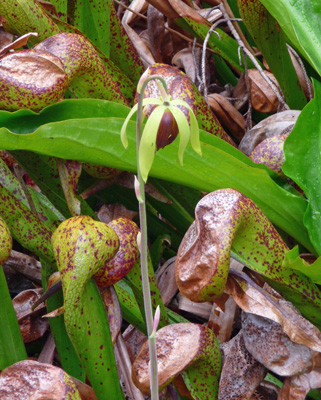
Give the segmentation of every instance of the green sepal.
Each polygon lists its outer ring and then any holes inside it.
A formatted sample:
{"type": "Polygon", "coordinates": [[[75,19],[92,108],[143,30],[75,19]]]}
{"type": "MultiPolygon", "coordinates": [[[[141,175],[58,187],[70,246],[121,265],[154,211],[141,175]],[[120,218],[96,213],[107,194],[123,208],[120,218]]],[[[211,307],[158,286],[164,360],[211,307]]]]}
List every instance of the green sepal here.
{"type": "Polygon", "coordinates": [[[177,107],[172,107],[171,106],[170,111],[175,119],[179,130],[178,134],[179,138],[178,158],[181,165],[183,165],[183,155],[189,141],[190,137],[190,127],[186,118],[185,114],[177,107]]]}
{"type": "Polygon", "coordinates": [[[156,137],[157,139],[158,128],[164,113],[169,107],[161,105],[154,110],[148,119],[144,128],[139,148],[139,168],[141,173],[142,179],[146,182],[155,157],[156,147],[156,137]]]}

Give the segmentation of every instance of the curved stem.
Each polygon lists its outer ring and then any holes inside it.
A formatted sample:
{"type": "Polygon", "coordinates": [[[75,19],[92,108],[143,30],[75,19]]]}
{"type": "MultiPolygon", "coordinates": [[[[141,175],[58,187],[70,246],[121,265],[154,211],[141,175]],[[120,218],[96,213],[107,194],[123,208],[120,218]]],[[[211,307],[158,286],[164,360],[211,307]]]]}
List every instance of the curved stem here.
{"type": "Polygon", "coordinates": [[[158,383],[157,362],[156,341],[151,339],[150,337],[153,331],[153,315],[149,281],[148,266],[147,229],[146,200],[145,202],[145,185],[140,172],[139,163],[139,150],[142,133],[143,113],[143,106],[144,92],[148,83],[152,80],[156,79],[160,80],[168,95],[167,85],[163,78],[155,75],[147,77],[143,84],[140,92],[138,96],[138,103],[136,129],[136,143],[137,165],[137,173],[140,193],[139,208],[140,221],[141,241],[140,251],[141,263],[142,285],[143,289],[144,305],[149,344],[150,364],[150,373],[151,395],[151,400],[158,400],[158,383]]]}

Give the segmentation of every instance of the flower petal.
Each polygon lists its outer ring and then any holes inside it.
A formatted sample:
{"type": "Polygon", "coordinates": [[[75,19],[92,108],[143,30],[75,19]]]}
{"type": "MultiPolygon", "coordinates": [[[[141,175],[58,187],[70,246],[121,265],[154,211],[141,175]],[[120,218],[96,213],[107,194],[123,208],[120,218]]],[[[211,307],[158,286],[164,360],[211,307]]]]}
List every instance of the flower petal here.
{"type": "Polygon", "coordinates": [[[191,145],[194,151],[201,156],[202,156],[201,145],[200,147],[199,128],[198,123],[195,115],[191,108],[189,112],[190,120],[190,128],[191,132],[190,135],[191,145]]]}
{"type": "MultiPolygon", "coordinates": [[[[138,104],[137,104],[133,106],[133,107],[130,111],[125,120],[122,126],[120,134],[122,144],[126,149],[128,146],[128,141],[126,133],[127,126],[129,121],[132,116],[137,110],[138,104]]],[[[145,98],[147,99],[143,99],[143,107],[147,105],[159,105],[163,104],[161,100],[156,98],[145,98]]]]}
{"type": "Polygon", "coordinates": [[[126,150],[127,146],[128,148],[128,141],[126,133],[127,126],[129,121],[132,116],[137,110],[137,103],[130,111],[125,120],[122,126],[120,134],[121,141],[126,150]]]}
{"type": "Polygon", "coordinates": [[[156,139],[160,122],[165,111],[168,107],[162,105],[155,108],[149,117],[147,121],[143,131],[139,149],[139,167],[141,175],[145,183],[147,181],[148,175],[154,160],[156,148],[156,139]]]}
{"type": "Polygon", "coordinates": [[[190,127],[191,131],[190,136],[191,144],[194,151],[200,155],[202,155],[199,137],[199,128],[197,120],[194,112],[187,102],[177,99],[171,102],[171,105],[180,106],[186,107],[189,111],[190,121],[190,127]]]}
{"type": "Polygon", "coordinates": [[[184,113],[177,107],[170,107],[169,109],[172,113],[176,121],[179,131],[178,133],[179,137],[179,143],[178,156],[181,166],[183,163],[183,154],[188,143],[190,138],[190,127],[186,117],[184,113]]]}

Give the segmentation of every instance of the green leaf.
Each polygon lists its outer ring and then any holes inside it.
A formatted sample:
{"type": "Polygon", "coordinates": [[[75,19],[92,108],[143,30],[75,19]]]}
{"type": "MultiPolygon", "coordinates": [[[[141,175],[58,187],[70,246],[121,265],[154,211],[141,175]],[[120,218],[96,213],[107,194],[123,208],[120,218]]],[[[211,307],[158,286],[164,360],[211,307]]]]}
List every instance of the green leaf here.
{"type": "Polygon", "coordinates": [[[21,335],[20,330],[8,288],[2,266],[0,266],[0,300],[1,304],[0,317],[0,371],[4,370],[7,367],[19,361],[27,359],[27,354],[21,335]]]}
{"type": "Polygon", "coordinates": [[[144,71],[144,67],[141,59],[138,54],[136,49],[123,27],[117,15],[112,1],[108,0],[108,4],[106,6],[111,8],[110,33],[111,40],[110,41],[110,57],[114,64],[124,72],[129,79],[130,82],[136,86],[140,78],[144,71]]]}
{"type": "Polygon", "coordinates": [[[3,186],[0,184],[0,214],[7,224],[8,225],[12,235],[22,246],[49,261],[54,263],[54,258],[50,246],[48,248],[48,242],[50,244],[51,230],[20,201],[3,186]]]}
{"type": "MultiPolygon", "coordinates": [[[[277,178],[275,174],[264,166],[255,164],[246,156],[225,142],[201,130],[200,135],[203,157],[198,156],[188,145],[185,154],[185,164],[182,168],[178,162],[176,154],[178,150],[176,141],[157,153],[150,175],[159,178],[208,192],[221,188],[229,187],[239,190],[254,201],[263,211],[270,221],[293,237],[310,251],[314,251],[303,223],[303,215],[307,206],[306,200],[292,191],[284,190],[285,183],[277,178]]],[[[87,119],[73,119],[44,125],[31,134],[15,135],[5,128],[0,128],[0,148],[8,150],[15,150],[22,149],[66,159],[74,159],[98,164],[125,170],[136,172],[136,148],[135,144],[136,130],[135,122],[130,121],[127,129],[129,145],[126,151],[121,144],[119,134],[125,118],[89,118],[87,119]]],[[[18,125],[17,130],[23,129],[18,125]]],[[[11,120],[11,129],[13,124],[11,120]]]]}
{"type": "Polygon", "coordinates": [[[167,182],[156,179],[149,179],[149,182],[158,190],[167,197],[171,204],[158,201],[152,197],[147,195],[148,203],[152,205],[162,216],[164,218],[175,227],[176,230],[182,235],[184,235],[194,219],[194,210],[196,203],[201,199],[201,195],[194,200],[192,200],[191,208],[193,208],[190,214],[186,209],[186,204],[187,198],[182,194],[185,188],[178,186],[176,190],[177,191],[173,191],[173,195],[167,188],[167,182]]]}
{"type": "MultiPolygon", "coordinates": [[[[60,211],[65,218],[71,217],[61,185],[55,160],[54,158],[45,156],[27,151],[12,151],[11,153],[23,168],[26,173],[30,176],[39,187],[44,195],[50,200],[55,208],[60,211]]],[[[79,195],[78,198],[81,203],[82,214],[89,215],[94,218],[96,218],[95,214],[86,202],[79,195]]],[[[58,220],[62,220],[58,213],[55,219],[58,220]]],[[[45,203],[44,197],[41,201],[45,203]]],[[[50,213],[48,209],[44,212],[50,213]]]]}
{"type": "Polygon", "coordinates": [[[301,272],[305,275],[309,277],[313,282],[317,284],[321,284],[321,256],[314,262],[311,265],[300,257],[298,245],[294,247],[294,248],[290,250],[285,254],[284,261],[282,267],[286,268],[290,268],[301,272]]]}
{"type": "Polygon", "coordinates": [[[98,0],[93,0],[89,2],[85,1],[81,2],[76,1],[70,8],[71,2],[68,8],[69,23],[77,28],[101,50],[108,58],[110,54],[110,44],[111,40],[110,27],[111,7],[113,7],[111,4],[107,5],[106,2],[102,2],[98,0]]]}
{"type": "Polygon", "coordinates": [[[318,81],[314,81],[315,97],[302,111],[290,135],[286,141],[284,146],[285,162],[283,166],[283,172],[295,182],[304,192],[308,200],[308,206],[304,218],[304,223],[308,230],[311,241],[319,255],[321,255],[321,119],[320,115],[321,99],[321,85],[318,81]]]}
{"type": "MultiPolygon", "coordinates": [[[[55,341],[56,347],[60,358],[61,364],[65,372],[74,377],[82,381],[85,381],[85,372],[67,333],[63,315],[60,315],[54,318],[49,318],[50,329],[55,341]]],[[[57,271],[57,266],[50,263],[40,257],[41,265],[42,284],[44,291],[47,290],[47,285],[48,279],[51,275],[53,273],[57,271]]],[[[49,313],[59,308],[63,305],[63,296],[61,291],[46,299],[46,304],[47,312],[49,313]]],[[[51,246],[49,242],[47,246],[51,246]]]]}
{"type": "Polygon", "coordinates": [[[294,109],[302,109],[307,102],[302,89],[298,84],[298,79],[294,68],[286,45],[287,39],[282,29],[277,26],[276,21],[266,9],[259,0],[245,1],[238,0],[237,2],[243,22],[245,23],[256,43],[256,45],[263,55],[267,62],[270,69],[276,78],[279,84],[289,106],[294,109]]]}
{"type": "Polygon", "coordinates": [[[110,58],[117,67],[121,69],[135,86],[144,70],[142,62],[136,50],[123,27],[117,15],[113,2],[109,0],[102,2],[98,0],[88,2],[69,2],[68,7],[68,16],[71,24],[77,28],[91,40],[95,46],[101,50],[106,56],[110,58]]]}
{"type": "Polygon", "coordinates": [[[60,32],[59,28],[44,10],[38,2],[27,0],[7,0],[0,3],[0,15],[4,16],[6,21],[4,25],[6,30],[14,32],[21,36],[29,32],[37,32],[39,36],[36,38],[31,38],[31,41],[35,42],[39,42],[52,35],[54,35],[60,32]]]}
{"type": "Polygon", "coordinates": [[[277,21],[289,39],[296,48],[309,62],[314,69],[321,75],[321,27],[320,23],[321,13],[320,3],[316,0],[299,0],[295,1],[283,0],[276,2],[273,0],[261,0],[262,3],[277,21]]]}
{"type": "Polygon", "coordinates": [[[169,246],[170,246],[171,242],[170,237],[167,233],[162,235],[158,236],[154,242],[152,244],[149,250],[150,252],[151,261],[155,272],[160,262],[165,248],[169,246]]]}
{"type": "Polygon", "coordinates": [[[20,110],[13,112],[11,112],[0,110],[0,126],[5,127],[15,133],[24,134],[33,132],[42,125],[51,122],[63,121],[72,119],[116,117],[124,118],[128,115],[129,107],[105,100],[89,99],[69,99],[52,105],[45,108],[38,113],[28,110],[20,110]]]}
{"type": "MultiPolygon", "coordinates": [[[[168,325],[168,319],[167,312],[161,297],[156,281],[154,270],[149,253],[148,254],[148,270],[150,286],[152,307],[154,313],[158,305],[160,307],[161,317],[159,326],[162,327],[168,325]]],[[[140,257],[125,278],[125,281],[128,282],[133,292],[142,315],[145,317],[144,306],[143,291],[141,274],[140,257]]]]}
{"type": "Polygon", "coordinates": [[[52,0],[50,1],[55,7],[55,8],[59,15],[60,20],[67,22],[67,13],[68,1],[66,0],[52,0]]]}

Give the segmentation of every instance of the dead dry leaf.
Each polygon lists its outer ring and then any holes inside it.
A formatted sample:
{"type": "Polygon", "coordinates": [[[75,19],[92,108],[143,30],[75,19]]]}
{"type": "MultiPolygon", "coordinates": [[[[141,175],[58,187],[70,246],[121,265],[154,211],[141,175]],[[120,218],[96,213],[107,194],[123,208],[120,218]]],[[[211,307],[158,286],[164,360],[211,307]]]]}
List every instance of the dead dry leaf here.
{"type": "Polygon", "coordinates": [[[233,89],[233,97],[235,101],[233,103],[234,107],[239,111],[244,109],[248,102],[249,98],[249,97],[246,84],[245,76],[246,75],[242,74],[239,79],[237,84],[233,89]]]}
{"type": "Polygon", "coordinates": [[[0,58],[4,56],[5,54],[11,50],[19,49],[21,47],[25,46],[31,36],[37,37],[38,35],[37,33],[33,32],[32,33],[28,33],[18,38],[18,39],[11,43],[9,43],[5,46],[1,47],[1,44],[0,47],[0,58]]]}
{"type": "Polygon", "coordinates": [[[181,294],[179,293],[177,296],[178,305],[178,309],[185,312],[195,315],[204,319],[207,320],[209,319],[213,304],[210,302],[194,302],[188,299],[181,294]]]}
{"type": "Polygon", "coordinates": [[[225,304],[225,311],[222,311],[218,305],[214,302],[209,318],[208,326],[215,334],[218,340],[222,343],[226,342],[230,339],[233,327],[235,320],[237,310],[237,306],[232,296],[229,296],[225,304]]]}
{"type": "Polygon", "coordinates": [[[168,0],[169,3],[177,13],[180,17],[187,17],[192,19],[197,23],[206,23],[206,21],[195,9],[190,6],[191,4],[188,0],[182,1],[184,0],[168,0]]]}
{"type": "Polygon", "coordinates": [[[163,54],[162,49],[162,45],[165,35],[165,19],[163,14],[153,6],[149,4],[147,12],[147,23],[149,42],[152,54],[157,63],[161,63],[164,62],[163,54]]]}
{"type": "MultiPolygon", "coordinates": [[[[279,106],[279,102],[275,94],[271,88],[261,75],[258,70],[254,69],[250,69],[248,73],[250,83],[251,93],[251,101],[253,108],[257,111],[265,113],[276,112],[279,106]]],[[[265,70],[265,74],[277,85],[277,82],[273,74],[265,70]]]]}
{"type": "Polygon", "coordinates": [[[224,355],[224,359],[219,386],[219,400],[247,400],[251,399],[253,394],[260,383],[264,378],[267,372],[264,366],[254,359],[252,355],[247,350],[244,343],[242,332],[240,331],[237,336],[236,336],[228,342],[221,345],[221,349],[224,355]]]}
{"type": "Polygon", "coordinates": [[[284,383],[279,393],[278,400],[305,400],[308,393],[311,389],[316,389],[321,387],[321,368],[316,368],[310,372],[303,374],[287,378],[284,381],[284,383]]]}
{"type": "MultiPolygon", "coordinates": [[[[203,8],[196,11],[209,22],[212,24],[219,19],[222,18],[222,14],[221,10],[217,9],[213,9],[209,10],[208,8],[203,8]]],[[[217,2],[220,3],[220,2],[221,1],[217,2]]]]}
{"type": "Polygon", "coordinates": [[[244,118],[240,112],[223,96],[215,93],[208,95],[208,102],[211,108],[219,120],[223,127],[229,130],[235,138],[240,142],[245,133],[245,126],[246,122],[244,118]]]}
{"type": "Polygon", "coordinates": [[[309,78],[304,72],[303,68],[298,61],[293,52],[289,49],[289,54],[292,62],[299,81],[299,83],[304,93],[304,94],[308,101],[312,99],[314,96],[314,89],[310,79],[309,78]]]}
{"type": "Polygon", "coordinates": [[[122,19],[122,24],[128,36],[137,50],[140,57],[145,67],[146,68],[155,63],[155,60],[151,51],[146,45],[136,32],[132,27],[135,21],[138,17],[133,13],[129,10],[133,10],[143,14],[147,9],[148,3],[144,0],[135,0],[131,2],[129,8],[125,12],[122,19]]]}
{"type": "Polygon", "coordinates": [[[157,285],[159,289],[161,296],[165,306],[167,306],[171,301],[176,294],[178,290],[175,279],[175,256],[165,262],[157,271],[156,276],[157,285]]]}
{"type": "Polygon", "coordinates": [[[168,0],[161,0],[163,1],[155,0],[147,0],[149,4],[153,5],[156,8],[164,15],[168,18],[170,19],[174,19],[178,17],[179,16],[178,14],[173,8],[170,4],[168,0]]]}
{"type": "Polygon", "coordinates": [[[113,220],[121,217],[126,218],[132,220],[138,215],[138,213],[134,211],[128,210],[124,205],[116,203],[117,204],[105,204],[99,209],[97,213],[97,218],[98,216],[99,220],[107,224],[113,220]]]}
{"type": "Polygon", "coordinates": [[[126,344],[126,345],[131,362],[133,363],[137,356],[142,346],[146,341],[147,339],[146,335],[145,335],[132,325],[129,325],[126,329],[123,334],[123,338],[126,344]]]}
{"type": "MultiPolygon", "coordinates": [[[[190,48],[185,48],[176,53],[172,59],[172,64],[176,67],[180,69],[183,69],[186,75],[197,85],[197,73],[193,58],[192,49],[190,48]]],[[[200,49],[197,48],[196,50],[198,54],[198,59],[200,55],[200,49]]]]}
{"type": "Polygon", "coordinates": [[[21,333],[24,343],[28,343],[37,339],[43,336],[45,332],[49,329],[49,324],[47,320],[41,317],[46,311],[45,305],[39,305],[33,312],[32,308],[33,304],[42,296],[43,292],[42,288],[38,289],[31,289],[20,292],[13,300],[13,306],[15,310],[19,324],[20,329],[21,333]]]}
{"type": "MultiPolygon", "coordinates": [[[[14,38],[13,34],[6,32],[2,26],[0,26],[0,55],[2,51],[2,49],[11,44],[14,38]]],[[[0,17],[0,23],[1,21],[1,15],[0,17]]]]}
{"type": "Polygon", "coordinates": [[[287,301],[266,283],[262,289],[252,281],[243,272],[237,272],[237,276],[232,270],[233,277],[229,276],[225,292],[233,296],[234,300],[243,311],[268,318],[280,324],[283,330],[293,342],[304,345],[317,352],[321,352],[321,333],[312,323],[305,319],[291,303],[287,301]]]}
{"type": "Polygon", "coordinates": [[[118,371],[119,376],[122,383],[122,385],[125,396],[131,400],[144,400],[144,396],[140,391],[134,384],[131,377],[132,365],[126,345],[121,333],[117,338],[114,348],[116,363],[118,371]]]}
{"type": "Polygon", "coordinates": [[[257,361],[264,365],[269,370],[281,376],[290,376],[308,372],[312,369],[314,363],[314,359],[318,353],[315,352],[303,345],[292,342],[284,332],[280,324],[269,319],[257,315],[242,312],[242,326],[244,343],[247,349],[257,361]]]}
{"type": "Polygon", "coordinates": [[[17,272],[21,274],[30,280],[40,285],[41,285],[41,263],[34,258],[25,254],[12,250],[8,259],[4,264],[12,268],[17,272]]]}

